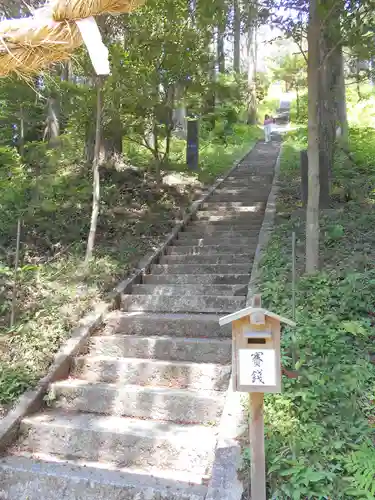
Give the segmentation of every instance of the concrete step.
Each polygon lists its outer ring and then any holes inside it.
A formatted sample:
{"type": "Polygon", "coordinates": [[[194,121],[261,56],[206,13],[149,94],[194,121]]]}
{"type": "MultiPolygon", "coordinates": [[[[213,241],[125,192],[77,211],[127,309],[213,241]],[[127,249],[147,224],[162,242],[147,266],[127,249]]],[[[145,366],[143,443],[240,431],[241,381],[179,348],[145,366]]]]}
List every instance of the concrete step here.
{"type": "Polygon", "coordinates": [[[200,313],[215,313],[219,314],[235,312],[236,310],[244,308],[246,304],[246,297],[237,297],[209,295],[196,295],[198,296],[186,295],[173,296],[167,295],[123,295],[121,299],[121,309],[127,311],[175,312],[200,313]]]}
{"type": "Polygon", "coordinates": [[[217,391],[197,391],[157,387],[143,387],[135,385],[124,386],[119,384],[90,383],[77,379],[68,379],[52,384],[50,390],[53,407],[67,411],[91,413],[104,415],[123,416],[142,419],[164,420],[179,423],[193,424],[197,423],[215,425],[220,417],[223,407],[225,394],[217,391]]]}
{"type": "Polygon", "coordinates": [[[223,274],[243,274],[250,273],[251,266],[251,262],[243,264],[165,264],[153,265],[151,269],[151,274],[223,274]]]}
{"type": "Polygon", "coordinates": [[[137,285],[133,286],[132,291],[133,294],[140,295],[145,294],[159,296],[161,295],[166,296],[190,296],[201,295],[234,296],[247,296],[247,285],[198,285],[200,284],[192,285],[145,285],[137,285]]]}
{"type": "Polygon", "coordinates": [[[194,284],[211,285],[209,284],[218,285],[226,284],[235,285],[248,285],[250,277],[250,274],[241,274],[235,273],[237,274],[155,274],[145,275],[143,278],[143,284],[168,284],[175,285],[194,284]]]}
{"type": "Polygon", "coordinates": [[[210,460],[216,441],[216,429],[210,426],[194,425],[181,425],[157,421],[79,413],[49,411],[27,417],[22,421],[21,430],[26,436],[18,445],[18,450],[36,453],[45,453],[68,459],[81,459],[96,462],[106,462],[123,467],[141,467],[146,462],[149,466],[188,472],[204,475],[206,466],[210,460]]]}
{"type": "MultiPolygon", "coordinates": [[[[229,324],[221,328],[218,323],[218,319],[217,315],[209,314],[159,314],[139,312],[128,313],[116,310],[107,315],[104,321],[104,327],[98,334],[105,336],[128,333],[131,337],[138,336],[142,336],[147,337],[159,335],[163,337],[168,337],[173,336],[182,338],[191,337],[220,338],[218,337],[231,338],[231,328],[229,324]]],[[[93,340],[99,337],[92,337],[93,340]]]]}
{"type": "Polygon", "coordinates": [[[160,264],[228,264],[251,263],[253,259],[255,251],[251,253],[246,253],[240,254],[232,252],[233,253],[217,253],[205,254],[167,255],[163,256],[160,260],[160,264]]]}
{"type": "Polygon", "coordinates": [[[168,255],[173,256],[182,256],[191,255],[196,256],[221,254],[230,254],[230,253],[234,256],[240,254],[249,254],[253,255],[256,246],[251,247],[248,244],[244,245],[232,245],[229,243],[226,245],[199,245],[187,246],[183,245],[177,246],[172,246],[168,248],[168,255]]]}
{"type": "Polygon", "coordinates": [[[149,500],[204,500],[207,492],[207,487],[191,483],[189,474],[184,474],[186,480],[166,479],[150,475],[147,470],[143,472],[131,472],[105,469],[101,463],[96,466],[77,465],[73,461],[49,460],[41,460],[20,456],[8,456],[0,460],[0,498],[8,500],[139,500],[143,498],[149,500]]]}
{"type": "Polygon", "coordinates": [[[221,365],[209,363],[194,363],[133,358],[114,358],[110,356],[81,356],[74,360],[72,375],[76,378],[80,378],[90,382],[118,383],[145,386],[152,386],[167,387],[223,391],[227,390],[231,369],[230,365],[221,365]]]}
{"type": "Polygon", "coordinates": [[[187,338],[179,337],[171,337],[155,335],[146,337],[133,335],[123,335],[117,334],[115,335],[93,336],[90,342],[90,355],[95,356],[111,356],[117,358],[130,358],[153,359],[163,360],[172,362],[177,361],[201,363],[227,364],[231,363],[231,339],[207,338],[201,338],[192,336],[187,338]]]}
{"type": "Polygon", "coordinates": [[[252,236],[243,236],[234,238],[232,233],[226,236],[224,232],[220,232],[215,236],[203,235],[187,232],[183,232],[179,233],[178,240],[174,240],[174,246],[197,246],[201,247],[210,246],[216,246],[220,245],[224,247],[232,246],[235,250],[239,246],[244,246],[248,247],[252,245],[256,247],[258,240],[258,232],[252,236]]]}

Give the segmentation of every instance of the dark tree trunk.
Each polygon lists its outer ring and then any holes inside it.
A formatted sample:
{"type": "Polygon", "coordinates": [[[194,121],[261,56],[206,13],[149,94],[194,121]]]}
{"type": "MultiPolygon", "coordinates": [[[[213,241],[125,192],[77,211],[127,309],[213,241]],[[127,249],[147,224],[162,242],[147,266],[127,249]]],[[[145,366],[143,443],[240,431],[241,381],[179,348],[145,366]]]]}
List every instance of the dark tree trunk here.
{"type": "Polygon", "coordinates": [[[240,49],[241,27],[241,19],[240,0],[233,0],[234,17],[233,50],[233,68],[234,72],[239,73],[240,71],[240,49]]]}
{"type": "Polygon", "coordinates": [[[224,41],[224,32],[223,28],[220,26],[218,27],[217,46],[217,51],[218,69],[220,73],[224,73],[225,71],[225,62],[224,41]]]}

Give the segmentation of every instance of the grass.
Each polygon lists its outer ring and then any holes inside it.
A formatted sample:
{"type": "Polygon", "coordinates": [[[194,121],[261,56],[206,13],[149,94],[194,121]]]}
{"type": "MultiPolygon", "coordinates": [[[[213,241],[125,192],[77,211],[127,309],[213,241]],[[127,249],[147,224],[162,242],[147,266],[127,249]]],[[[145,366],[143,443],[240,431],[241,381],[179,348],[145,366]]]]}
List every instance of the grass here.
{"type": "MultiPolygon", "coordinates": [[[[298,279],[296,287],[296,329],[285,328],[282,335],[282,364],[292,375],[291,379],[283,376],[283,393],[275,395],[267,395],[265,400],[266,442],[268,498],[280,500],[321,499],[341,500],[375,498],[375,451],[373,447],[374,431],[375,370],[372,361],[374,332],[375,260],[375,214],[374,210],[375,170],[373,162],[375,155],[375,132],[371,129],[351,129],[350,145],[356,165],[338,154],[334,170],[334,192],[331,209],[321,214],[321,272],[311,276],[304,275],[304,243],[305,223],[300,201],[299,150],[305,146],[305,132],[291,134],[286,139],[281,160],[280,194],[277,207],[276,226],[262,265],[261,291],[265,307],[291,318],[292,305],[291,264],[291,235],[294,230],[297,236],[297,259],[298,279]]],[[[245,449],[245,465],[249,456],[245,449]]]]}
{"type": "Polygon", "coordinates": [[[0,308],[0,417],[5,414],[23,392],[34,384],[46,371],[54,355],[80,317],[92,308],[97,301],[105,299],[107,294],[119,280],[129,273],[139,259],[159,245],[167,232],[204,183],[209,182],[225,171],[250,148],[258,136],[258,130],[243,126],[236,126],[226,145],[208,139],[201,141],[201,170],[197,173],[186,172],[183,155],[177,156],[176,151],[182,152],[182,141],[174,141],[172,159],[161,185],[155,179],[142,151],[128,147],[128,164],[121,169],[101,168],[101,209],[96,240],[95,257],[87,272],[82,265],[90,220],[92,188],[90,170],[67,153],[69,147],[57,158],[44,149],[36,156],[35,164],[24,165],[14,151],[0,148],[0,163],[5,166],[0,173],[0,206],[2,214],[0,221],[0,292],[2,299],[0,308]],[[9,321],[13,275],[16,223],[18,216],[22,217],[21,261],[18,273],[16,323],[13,328],[9,328],[9,321]],[[174,182],[169,182],[172,175],[174,182]]]}

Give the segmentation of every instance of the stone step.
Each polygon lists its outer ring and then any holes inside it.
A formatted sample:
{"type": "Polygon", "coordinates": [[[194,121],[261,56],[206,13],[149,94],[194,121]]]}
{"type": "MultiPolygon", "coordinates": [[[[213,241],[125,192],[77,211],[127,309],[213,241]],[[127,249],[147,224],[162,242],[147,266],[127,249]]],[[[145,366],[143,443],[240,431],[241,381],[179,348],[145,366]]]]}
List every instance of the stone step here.
{"type": "Polygon", "coordinates": [[[201,363],[228,364],[231,363],[231,340],[229,339],[190,337],[185,338],[181,337],[170,337],[157,335],[145,337],[142,336],[117,334],[113,335],[95,336],[91,338],[90,345],[90,356],[111,356],[117,358],[130,358],[155,359],[173,362],[178,361],[201,363]]]}
{"type": "Polygon", "coordinates": [[[178,246],[172,246],[168,248],[168,255],[173,256],[178,256],[195,255],[193,256],[213,255],[222,253],[223,254],[227,254],[231,253],[233,256],[241,254],[249,254],[253,255],[255,250],[255,246],[250,247],[250,245],[230,245],[230,243],[226,245],[210,245],[186,246],[182,245],[178,246]]]}
{"type": "Polygon", "coordinates": [[[238,205],[231,206],[231,204],[227,205],[223,204],[209,203],[206,202],[201,209],[201,210],[196,213],[196,218],[204,218],[208,216],[222,215],[241,216],[260,216],[264,214],[265,207],[265,203],[259,203],[251,205],[238,205]]]}
{"type": "Polygon", "coordinates": [[[202,284],[207,285],[211,284],[220,285],[224,284],[237,285],[248,285],[250,277],[250,274],[241,274],[235,273],[237,274],[155,274],[145,275],[143,278],[143,284],[169,284],[173,285],[196,284],[202,284]]]}
{"type": "Polygon", "coordinates": [[[165,264],[153,265],[151,269],[151,274],[232,274],[245,274],[250,272],[251,262],[243,264],[165,264]]]}
{"type": "Polygon", "coordinates": [[[173,248],[176,246],[197,246],[201,247],[208,246],[215,246],[222,245],[223,247],[227,247],[231,245],[235,249],[239,246],[244,246],[249,247],[249,245],[253,245],[255,249],[258,241],[258,232],[252,236],[247,236],[237,237],[234,241],[233,234],[229,232],[230,236],[222,236],[223,233],[220,233],[216,236],[203,235],[202,237],[195,233],[179,233],[178,239],[174,240],[174,247],[169,248],[173,248]]]}
{"type": "Polygon", "coordinates": [[[227,391],[231,369],[230,365],[221,365],[209,363],[194,363],[133,358],[114,358],[110,356],[82,356],[74,359],[72,375],[76,378],[80,378],[90,382],[117,383],[144,386],[170,387],[184,389],[227,391]]]}
{"type": "Polygon", "coordinates": [[[268,183],[272,178],[270,180],[270,175],[257,175],[249,173],[243,173],[246,175],[241,175],[241,170],[234,175],[232,175],[226,178],[224,183],[223,184],[223,185],[227,185],[233,183],[231,182],[245,181],[257,183],[258,182],[264,182],[268,183]]]}
{"type": "Polygon", "coordinates": [[[232,186],[225,186],[221,188],[216,189],[212,196],[218,196],[222,195],[229,196],[227,195],[239,197],[239,199],[242,197],[246,197],[249,201],[254,202],[253,195],[257,195],[257,196],[261,195],[267,197],[269,193],[269,188],[262,188],[261,186],[257,186],[253,188],[245,185],[244,187],[243,185],[238,187],[232,186]]]}
{"type": "Polygon", "coordinates": [[[194,425],[181,425],[157,421],[79,413],[48,411],[25,418],[21,425],[21,432],[27,434],[25,439],[18,444],[18,450],[34,453],[45,453],[72,460],[80,459],[96,462],[107,462],[112,465],[130,468],[139,467],[146,463],[150,466],[204,475],[206,467],[211,458],[216,439],[216,429],[210,426],[194,425]]]}
{"type": "Polygon", "coordinates": [[[143,497],[152,500],[204,500],[208,489],[204,486],[193,484],[188,473],[185,480],[167,479],[150,474],[147,470],[143,472],[131,472],[105,469],[102,464],[80,466],[72,461],[50,460],[39,460],[22,456],[9,456],[0,460],[0,498],[8,500],[139,500],[143,497]]]}
{"type": "Polygon", "coordinates": [[[195,238],[199,239],[208,237],[212,237],[219,241],[224,240],[231,240],[236,246],[241,239],[245,238],[258,240],[261,224],[256,227],[247,227],[235,228],[230,226],[226,227],[197,227],[193,225],[189,225],[185,232],[179,233],[179,240],[186,238],[191,239],[195,238]]]}
{"type": "Polygon", "coordinates": [[[247,204],[251,203],[262,202],[267,201],[269,194],[268,192],[262,192],[258,191],[251,193],[246,194],[244,193],[216,192],[208,199],[212,203],[218,203],[222,204],[228,202],[241,202],[247,204]]]}
{"type": "Polygon", "coordinates": [[[260,228],[263,221],[263,217],[258,218],[254,218],[254,216],[248,217],[243,220],[243,219],[238,220],[238,218],[217,220],[209,222],[205,220],[193,220],[187,227],[187,232],[191,229],[203,229],[206,231],[216,230],[217,229],[222,231],[228,229],[238,230],[260,228]]]}
{"type": "Polygon", "coordinates": [[[89,383],[83,380],[75,379],[68,379],[51,384],[50,393],[53,407],[67,411],[91,413],[104,415],[123,416],[135,418],[172,421],[177,423],[200,424],[208,424],[215,425],[220,417],[223,407],[225,394],[217,391],[198,391],[158,387],[145,387],[134,385],[123,386],[119,384],[89,383]]]}
{"type": "Polygon", "coordinates": [[[194,220],[203,220],[209,222],[228,220],[229,222],[234,221],[240,222],[244,221],[246,222],[254,220],[263,220],[264,214],[263,210],[256,211],[250,210],[246,211],[224,210],[203,210],[196,213],[194,220]]]}
{"type": "Polygon", "coordinates": [[[233,253],[228,253],[194,254],[190,254],[182,255],[184,254],[172,255],[169,254],[164,256],[160,259],[160,264],[230,264],[251,263],[254,256],[254,252],[250,253],[245,253],[241,254],[232,252],[233,253]]]}
{"type": "Polygon", "coordinates": [[[244,308],[246,304],[246,296],[238,297],[207,295],[197,295],[199,296],[185,295],[174,296],[166,295],[123,295],[121,299],[121,309],[127,311],[141,311],[162,312],[213,313],[221,314],[234,312],[238,309],[244,308]]]}
{"type": "MultiPolygon", "coordinates": [[[[147,337],[159,335],[163,337],[168,337],[173,336],[182,338],[191,337],[217,338],[222,337],[227,338],[231,337],[231,329],[230,325],[220,327],[218,323],[218,316],[211,314],[159,314],[139,312],[128,313],[117,310],[107,315],[104,321],[104,328],[98,333],[102,336],[112,335],[129,333],[131,337],[138,336],[142,336],[147,337]]],[[[99,337],[92,337],[93,340],[99,337]]]]}
{"type": "Polygon", "coordinates": [[[248,203],[244,202],[235,202],[237,201],[229,202],[223,202],[223,203],[212,201],[210,196],[207,201],[202,205],[201,210],[204,211],[209,211],[213,212],[218,211],[232,211],[236,213],[240,212],[255,211],[259,212],[265,209],[266,202],[260,202],[254,203],[250,201],[248,203]]]}
{"type": "Polygon", "coordinates": [[[145,284],[141,285],[134,285],[131,292],[136,295],[141,295],[143,294],[159,296],[161,295],[166,296],[193,296],[197,295],[232,296],[247,296],[247,285],[190,285],[150,285],[145,284]]]}

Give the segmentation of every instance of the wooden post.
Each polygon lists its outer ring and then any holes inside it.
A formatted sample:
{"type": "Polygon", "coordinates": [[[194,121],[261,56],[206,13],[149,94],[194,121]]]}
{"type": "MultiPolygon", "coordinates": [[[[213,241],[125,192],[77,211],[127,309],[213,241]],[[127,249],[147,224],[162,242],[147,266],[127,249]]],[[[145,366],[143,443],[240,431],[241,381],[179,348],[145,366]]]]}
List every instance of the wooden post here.
{"type": "Polygon", "coordinates": [[[250,415],[249,430],[250,440],[251,462],[251,500],[266,500],[266,485],[265,462],[264,435],[264,420],[263,411],[264,393],[249,393],[250,405],[250,415]]]}

